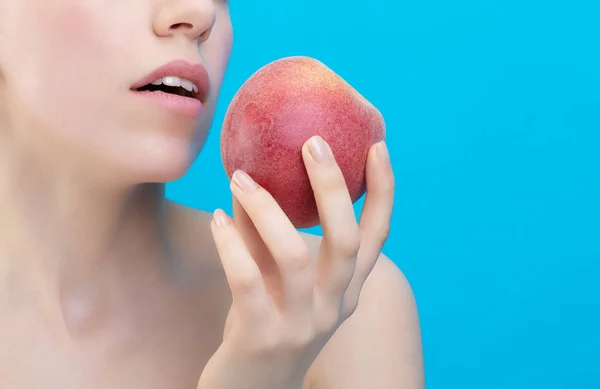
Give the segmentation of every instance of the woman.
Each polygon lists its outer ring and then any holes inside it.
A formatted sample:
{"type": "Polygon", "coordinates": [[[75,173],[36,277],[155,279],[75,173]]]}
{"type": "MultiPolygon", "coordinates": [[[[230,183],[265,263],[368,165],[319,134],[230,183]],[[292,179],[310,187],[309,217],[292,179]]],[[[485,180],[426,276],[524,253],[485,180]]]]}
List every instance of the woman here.
{"type": "Polygon", "coordinates": [[[181,177],[200,152],[214,115],[215,105],[230,55],[233,34],[227,2],[207,0],[0,0],[0,373],[2,389],[141,388],[145,389],[340,388],[417,388],[423,386],[419,325],[411,290],[397,268],[379,252],[386,238],[393,198],[393,176],[384,144],[374,146],[369,155],[367,196],[360,224],[356,223],[343,179],[326,144],[308,142],[302,151],[320,209],[325,238],[299,234],[266,191],[256,186],[244,172],[237,172],[231,184],[234,201],[234,219],[219,210],[210,215],[165,200],[164,183],[181,177]]]}

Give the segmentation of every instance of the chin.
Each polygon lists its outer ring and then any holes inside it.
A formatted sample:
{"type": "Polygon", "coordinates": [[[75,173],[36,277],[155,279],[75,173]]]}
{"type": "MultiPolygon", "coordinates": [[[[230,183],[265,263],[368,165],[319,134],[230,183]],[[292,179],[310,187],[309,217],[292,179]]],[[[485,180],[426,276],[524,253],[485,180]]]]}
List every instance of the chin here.
{"type": "Polygon", "coordinates": [[[200,151],[204,142],[199,143],[178,139],[172,139],[159,142],[142,144],[130,148],[128,153],[123,147],[118,154],[106,155],[105,162],[98,165],[112,166],[111,171],[107,176],[113,177],[118,185],[135,185],[145,183],[166,183],[177,180],[187,173],[200,151]],[[153,143],[157,147],[152,147],[153,143]]]}
{"type": "Polygon", "coordinates": [[[178,120],[166,115],[158,115],[152,120],[141,124],[137,118],[137,123],[131,122],[119,127],[109,126],[110,131],[114,131],[110,141],[95,142],[91,144],[87,142],[86,148],[100,158],[95,165],[109,167],[103,176],[115,181],[115,185],[135,185],[143,183],[168,183],[179,179],[186,174],[204,146],[214,119],[213,107],[211,103],[203,116],[195,124],[187,120],[178,120]]]}
{"type": "Polygon", "coordinates": [[[158,160],[134,171],[132,175],[133,181],[134,184],[149,183],[167,183],[178,180],[185,175],[190,168],[193,161],[192,159],[172,159],[161,164],[160,164],[158,160]]]}

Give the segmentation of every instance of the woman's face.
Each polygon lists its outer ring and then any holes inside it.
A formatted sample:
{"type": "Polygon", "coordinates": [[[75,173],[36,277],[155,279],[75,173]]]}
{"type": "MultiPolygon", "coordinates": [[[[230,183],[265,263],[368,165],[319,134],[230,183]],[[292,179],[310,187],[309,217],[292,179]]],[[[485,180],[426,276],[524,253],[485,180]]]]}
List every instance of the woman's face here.
{"type": "MultiPolygon", "coordinates": [[[[0,136],[3,143],[9,142],[8,151],[18,149],[19,155],[30,155],[46,162],[85,166],[119,172],[129,179],[139,182],[163,182],[175,179],[183,174],[199,153],[213,119],[215,105],[229,59],[233,37],[228,5],[225,0],[0,0],[0,136]],[[211,85],[208,95],[204,98],[200,115],[186,114],[166,107],[131,88],[158,68],[177,60],[203,66],[208,73],[211,85]]],[[[180,70],[174,70],[172,76],[179,76],[180,70]]]]}

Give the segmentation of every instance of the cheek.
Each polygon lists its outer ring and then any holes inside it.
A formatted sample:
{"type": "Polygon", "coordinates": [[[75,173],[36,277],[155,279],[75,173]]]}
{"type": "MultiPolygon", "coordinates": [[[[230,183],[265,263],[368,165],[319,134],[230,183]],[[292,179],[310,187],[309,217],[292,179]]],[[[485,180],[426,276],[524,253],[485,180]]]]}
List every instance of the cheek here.
{"type": "Polygon", "coordinates": [[[206,47],[203,56],[210,69],[213,92],[211,97],[217,98],[229,63],[231,54],[233,37],[231,30],[220,30],[218,36],[216,33],[213,39],[206,47]]]}
{"type": "Polygon", "coordinates": [[[20,32],[22,54],[13,58],[12,66],[16,75],[14,91],[26,105],[25,109],[39,122],[55,131],[71,133],[82,126],[87,126],[101,115],[102,104],[98,104],[98,99],[106,97],[102,87],[107,90],[105,73],[111,70],[109,64],[115,63],[114,57],[119,45],[115,38],[117,36],[111,23],[107,23],[107,10],[91,7],[98,1],[58,1],[58,6],[53,1],[43,2],[51,5],[31,7],[27,19],[33,26],[20,32]]]}
{"type": "Polygon", "coordinates": [[[110,25],[103,20],[105,11],[98,10],[80,5],[71,5],[65,9],[40,16],[44,21],[45,28],[40,32],[43,36],[37,49],[40,55],[38,74],[57,75],[62,78],[64,82],[73,84],[85,81],[91,81],[98,78],[98,72],[110,57],[114,42],[111,38],[110,25]]]}

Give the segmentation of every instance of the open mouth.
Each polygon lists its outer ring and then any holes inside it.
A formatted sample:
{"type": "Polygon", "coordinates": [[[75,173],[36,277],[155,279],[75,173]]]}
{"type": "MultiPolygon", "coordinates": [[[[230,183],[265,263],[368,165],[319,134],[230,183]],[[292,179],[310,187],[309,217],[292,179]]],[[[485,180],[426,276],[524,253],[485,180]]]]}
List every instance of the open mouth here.
{"type": "Polygon", "coordinates": [[[195,119],[202,115],[204,104],[209,101],[211,81],[206,68],[200,63],[193,64],[183,60],[175,60],[155,70],[130,87],[130,90],[135,92],[154,103],[156,107],[160,107],[180,115],[191,117],[195,119]]]}
{"type": "Polygon", "coordinates": [[[163,92],[168,94],[172,94],[190,98],[199,98],[198,93],[198,87],[188,80],[173,76],[168,76],[136,89],[138,92],[163,92]]]}

